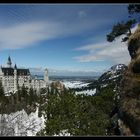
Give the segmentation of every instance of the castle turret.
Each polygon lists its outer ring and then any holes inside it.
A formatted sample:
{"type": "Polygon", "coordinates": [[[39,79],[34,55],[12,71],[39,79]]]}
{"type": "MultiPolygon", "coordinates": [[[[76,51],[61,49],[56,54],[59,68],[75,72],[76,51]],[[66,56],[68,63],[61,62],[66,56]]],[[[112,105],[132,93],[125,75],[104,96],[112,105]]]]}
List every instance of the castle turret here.
{"type": "Polygon", "coordinates": [[[45,69],[44,76],[44,80],[46,84],[47,85],[49,81],[48,73],[48,69],[45,69]]]}
{"type": "Polygon", "coordinates": [[[15,63],[14,70],[14,92],[18,91],[17,90],[18,85],[17,80],[18,80],[17,77],[17,67],[15,63]]]}
{"type": "Polygon", "coordinates": [[[9,55],[7,63],[7,67],[11,68],[12,64],[10,56],[9,55]]]}

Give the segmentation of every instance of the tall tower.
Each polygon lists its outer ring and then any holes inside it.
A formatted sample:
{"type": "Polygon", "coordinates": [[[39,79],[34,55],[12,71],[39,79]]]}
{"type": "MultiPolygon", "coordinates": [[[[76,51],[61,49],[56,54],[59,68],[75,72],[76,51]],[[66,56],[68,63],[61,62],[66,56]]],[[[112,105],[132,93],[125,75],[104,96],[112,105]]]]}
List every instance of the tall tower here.
{"type": "Polygon", "coordinates": [[[7,65],[10,69],[12,65],[12,64],[10,56],[8,58],[7,65]]]}
{"type": "Polygon", "coordinates": [[[18,85],[17,80],[17,67],[15,63],[14,70],[14,92],[18,91],[17,90],[18,85]]]}
{"type": "Polygon", "coordinates": [[[44,79],[46,86],[48,84],[49,80],[48,73],[48,69],[46,67],[44,74],[44,79]]]}

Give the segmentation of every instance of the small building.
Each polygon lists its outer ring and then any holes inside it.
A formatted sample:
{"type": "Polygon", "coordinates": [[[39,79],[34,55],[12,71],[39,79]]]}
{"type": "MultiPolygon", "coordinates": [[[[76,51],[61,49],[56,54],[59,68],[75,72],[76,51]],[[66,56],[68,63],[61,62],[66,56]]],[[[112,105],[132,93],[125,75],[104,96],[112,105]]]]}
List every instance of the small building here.
{"type": "Polygon", "coordinates": [[[10,56],[8,57],[7,66],[5,67],[1,66],[0,71],[0,81],[1,81],[4,88],[4,92],[7,93],[12,92],[16,92],[18,88],[18,87],[22,87],[24,85],[26,87],[36,89],[38,91],[42,88],[43,88],[47,86],[49,82],[48,71],[49,70],[45,69],[44,74],[44,79],[38,79],[32,76],[29,69],[17,68],[16,63],[14,67],[12,67],[12,62],[10,56]]]}

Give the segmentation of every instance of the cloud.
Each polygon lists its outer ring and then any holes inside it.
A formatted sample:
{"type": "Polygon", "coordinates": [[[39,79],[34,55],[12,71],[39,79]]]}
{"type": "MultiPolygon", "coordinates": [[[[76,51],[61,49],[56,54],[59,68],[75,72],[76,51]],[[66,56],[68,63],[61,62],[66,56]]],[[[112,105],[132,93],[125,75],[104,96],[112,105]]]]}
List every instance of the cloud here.
{"type": "Polygon", "coordinates": [[[0,28],[0,49],[17,49],[27,47],[36,43],[40,41],[45,39],[49,39],[55,37],[57,34],[57,28],[58,28],[56,24],[47,22],[46,23],[40,22],[31,22],[29,23],[24,23],[8,27],[0,28]]]}
{"type": "Polygon", "coordinates": [[[79,17],[82,18],[86,17],[86,15],[87,15],[85,11],[79,11],[78,14],[79,17]]]}
{"type": "Polygon", "coordinates": [[[109,5],[103,6],[102,4],[101,8],[97,5],[63,5],[36,5],[32,4],[34,5],[12,5],[4,6],[4,7],[0,9],[0,19],[2,19],[0,25],[0,49],[18,49],[32,46],[37,43],[43,40],[47,40],[50,39],[67,37],[68,36],[80,34],[81,35],[87,35],[91,33],[95,33],[99,28],[98,32],[107,25],[107,26],[111,24],[117,18],[120,18],[120,16],[124,17],[123,15],[125,14],[124,10],[124,6],[113,6],[113,12],[112,10],[112,6],[110,7],[109,5]],[[114,14],[116,18],[114,19],[114,14]]]}
{"type": "Polygon", "coordinates": [[[28,69],[30,70],[30,71],[32,75],[44,75],[44,71],[44,70],[46,70],[41,67],[35,67],[37,68],[33,67],[28,69]]]}
{"type": "MultiPolygon", "coordinates": [[[[73,23],[68,23],[70,24],[63,22],[41,21],[33,21],[20,23],[3,27],[0,26],[0,49],[18,49],[28,47],[30,47],[35,44],[41,41],[46,40],[57,38],[62,38],[73,35],[79,34],[86,31],[92,29],[90,28],[95,29],[101,26],[102,22],[99,21],[101,20],[97,20],[95,24],[94,22],[94,26],[93,23],[89,21],[82,22],[80,25],[78,21],[73,23]]],[[[104,21],[105,23],[109,21],[104,21]]]]}
{"type": "Polygon", "coordinates": [[[84,55],[80,56],[77,56],[73,58],[80,62],[88,62],[99,61],[103,61],[103,62],[107,61],[113,64],[123,63],[125,64],[129,64],[127,63],[131,60],[130,59],[129,53],[127,49],[127,44],[122,42],[121,41],[121,37],[123,36],[120,37],[113,42],[112,43],[104,41],[100,43],[96,43],[90,44],[77,48],[77,51],[87,51],[88,53],[84,55]]]}
{"type": "MultiPolygon", "coordinates": [[[[75,49],[77,51],[84,51],[89,52],[85,55],[73,57],[79,62],[86,62],[101,61],[105,62],[107,61],[111,63],[112,64],[118,64],[120,63],[127,64],[129,63],[131,58],[130,57],[127,47],[127,43],[125,42],[121,42],[124,35],[121,36],[115,39],[115,41],[110,43],[111,42],[103,41],[99,43],[93,43],[85,45],[75,49]]],[[[131,30],[133,34],[137,28],[138,24],[136,24],[131,30]]]]}
{"type": "MultiPolygon", "coordinates": [[[[41,41],[57,38],[62,38],[74,35],[84,35],[88,36],[88,34],[97,32],[97,30],[102,30],[106,25],[108,26],[115,19],[111,18],[114,16],[111,12],[110,14],[110,9],[106,7],[102,7],[102,11],[103,9],[105,15],[100,14],[100,11],[98,6],[84,5],[79,6],[75,5],[70,5],[65,6],[61,5],[59,6],[43,5],[32,5],[30,6],[26,5],[20,6],[10,6],[3,8],[0,9],[0,18],[2,19],[0,25],[0,49],[18,49],[32,46],[37,43],[41,41]]],[[[121,7],[115,8],[115,6],[113,10],[119,10],[117,9],[121,7]]],[[[118,14],[118,12],[114,12],[114,13],[118,14]]]]}
{"type": "Polygon", "coordinates": [[[98,50],[103,49],[106,45],[107,47],[107,43],[96,43],[94,44],[90,44],[83,46],[80,47],[75,49],[75,50],[84,51],[89,51],[91,53],[96,50],[98,50]]]}

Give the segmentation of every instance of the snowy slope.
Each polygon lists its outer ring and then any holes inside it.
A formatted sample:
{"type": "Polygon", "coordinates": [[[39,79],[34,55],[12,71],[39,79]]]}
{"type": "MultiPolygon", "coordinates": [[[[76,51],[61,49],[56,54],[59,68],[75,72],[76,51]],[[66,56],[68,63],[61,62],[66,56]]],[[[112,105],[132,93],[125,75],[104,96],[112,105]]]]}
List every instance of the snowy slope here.
{"type": "Polygon", "coordinates": [[[122,76],[124,72],[127,68],[128,67],[123,64],[117,64],[119,65],[115,65],[111,67],[108,71],[101,75],[101,76],[98,80],[99,84],[101,88],[104,87],[105,87],[112,83],[113,81],[117,83],[116,84],[119,82],[122,77],[122,76]]]}
{"type": "MultiPolygon", "coordinates": [[[[74,89],[78,88],[87,87],[90,83],[79,81],[62,81],[62,82],[68,90],[70,88],[74,89]]],[[[77,94],[75,95],[80,94],[94,95],[96,92],[96,87],[95,89],[85,90],[78,91],[74,92],[77,94]]]]}

